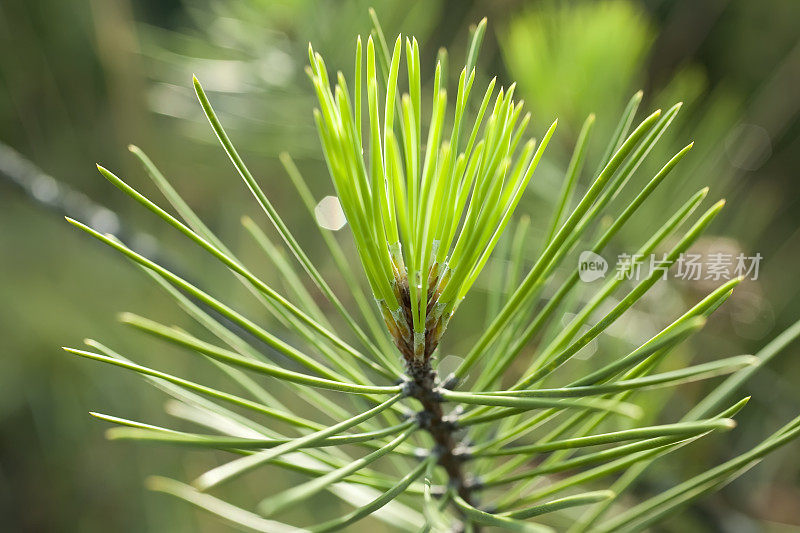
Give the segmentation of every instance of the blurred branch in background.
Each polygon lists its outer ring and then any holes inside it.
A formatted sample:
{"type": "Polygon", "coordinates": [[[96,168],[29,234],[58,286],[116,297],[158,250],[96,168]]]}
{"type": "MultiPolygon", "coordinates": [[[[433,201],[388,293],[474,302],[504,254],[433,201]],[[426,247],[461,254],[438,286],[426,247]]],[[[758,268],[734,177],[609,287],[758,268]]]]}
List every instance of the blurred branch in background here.
{"type": "Polygon", "coordinates": [[[140,111],[146,108],[144,100],[145,84],[141,76],[139,62],[140,55],[132,9],[128,1],[89,0],[89,3],[94,23],[97,56],[101,62],[108,86],[109,101],[117,129],[135,138],[141,138],[145,132],[149,115],[140,111]]]}
{"type": "Polygon", "coordinates": [[[14,187],[42,209],[57,215],[66,216],[90,224],[101,232],[115,235],[137,252],[150,256],[158,255],[158,241],[153,235],[138,231],[130,231],[121,225],[119,216],[111,210],[96,203],[83,193],[45,173],[16,151],[0,141],[0,177],[6,184],[14,187]]]}

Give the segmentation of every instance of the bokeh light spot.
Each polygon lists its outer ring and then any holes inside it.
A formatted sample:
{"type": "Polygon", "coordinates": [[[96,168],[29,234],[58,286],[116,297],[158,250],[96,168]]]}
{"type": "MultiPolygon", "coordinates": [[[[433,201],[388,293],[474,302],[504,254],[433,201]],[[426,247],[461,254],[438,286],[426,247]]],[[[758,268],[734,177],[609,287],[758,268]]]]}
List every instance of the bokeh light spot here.
{"type": "Polygon", "coordinates": [[[321,227],[334,231],[341,229],[346,223],[346,219],[338,198],[334,196],[326,196],[319,202],[315,208],[315,214],[317,222],[321,227]]]}

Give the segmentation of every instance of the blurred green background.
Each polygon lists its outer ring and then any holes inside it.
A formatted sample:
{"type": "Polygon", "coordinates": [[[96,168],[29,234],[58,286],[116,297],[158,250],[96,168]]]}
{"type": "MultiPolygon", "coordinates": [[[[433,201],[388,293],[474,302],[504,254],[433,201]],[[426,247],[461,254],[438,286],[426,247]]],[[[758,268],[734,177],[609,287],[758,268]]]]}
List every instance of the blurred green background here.
{"type": "MultiPolygon", "coordinates": [[[[116,323],[115,314],[126,309],[164,321],[186,322],[172,302],[133,266],[71,228],[61,217],[65,212],[122,235],[139,248],[262,318],[230,276],[105,182],[93,167],[99,161],[150,193],[149,185],[125,146],[134,142],[149,154],[206,222],[258,269],[260,258],[241,230],[240,215],[249,213],[267,227],[210,131],[191,90],[191,73],[200,77],[233,138],[282,215],[326,272],[332,272],[318,235],[276,159],[281,150],[292,153],[319,198],[333,191],[320,154],[312,119],[313,96],[303,70],[309,40],[332,68],[350,71],[354,35],[369,33],[368,6],[374,5],[387,33],[416,34],[429,73],[440,46],[449,48],[452,80],[463,57],[468,26],[487,16],[490,26],[478,66],[486,80],[495,74],[506,85],[515,79],[533,117],[533,132],[540,135],[555,116],[560,119],[558,133],[520,211],[547,219],[577,132],[587,113],[598,113],[591,156],[598,158],[626,100],[638,89],[645,89],[644,110],[686,102],[675,126],[637,178],[642,180],[689,140],[697,141],[695,149],[653,201],[660,216],[708,183],[712,198],[726,197],[730,204],[701,246],[710,250],[724,247],[764,256],[759,279],[745,284],[693,345],[700,355],[751,353],[800,316],[800,183],[800,3],[795,0],[618,0],[608,1],[434,0],[361,1],[263,0],[1,0],[0,5],[0,307],[0,528],[4,531],[226,531],[228,526],[142,487],[146,474],[162,474],[184,479],[214,463],[215,455],[104,441],[104,424],[87,416],[91,410],[168,424],[161,397],[131,375],[66,355],[58,346],[78,346],[84,337],[99,338],[142,361],[163,363],[173,355],[155,343],[151,348],[116,323]]],[[[782,450],[720,494],[663,525],[669,531],[800,531],[800,445],[782,450]]],[[[747,385],[755,399],[742,414],[740,430],[683,453],[680,465],[661,465],[638,490],[649,493],[749,446],[800,408],[800,349],[793,347],[747,385]]],[[[710,287],[686,284],[663,286],[638,321],[626,324],[641,336],[710,287]]],[[[690,386],[666,411],[680,413],[703,389],[690,386]]],[[[619,250],[652,227],[628,227],[619,250]]],[[[192,362],[180,359],[167,363],[180,369],[192,362]]],[[[464,348],[457,343],[445,347],[457,354],[464,348]]],[[[473,301],[487,297],[479,286],[473,301]]]]}

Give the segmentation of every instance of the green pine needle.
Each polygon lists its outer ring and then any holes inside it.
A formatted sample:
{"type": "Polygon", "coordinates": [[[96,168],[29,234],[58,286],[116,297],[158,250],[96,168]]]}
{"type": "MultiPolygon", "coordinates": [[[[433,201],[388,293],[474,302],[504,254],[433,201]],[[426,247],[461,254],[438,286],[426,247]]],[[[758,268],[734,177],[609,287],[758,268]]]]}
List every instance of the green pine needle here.
{"type": "MultiPolygon", "coordinates": [[[[657,317],[666,325],[644,342],[605,346],[610,327],[642,310],[663,274],[657,269],[630,283],[614,275],[596,285],[583,285],[574,259],[582,250],[600,254],[617,245],[622,230],[646,220],[658,228],[642,236],[626,274],[642,266],[645,257],[664,251],[662,266],[669,269],[707,231],[725,205],[722,199],[699,212],[710,190],[687,191],[674,213],[655,212],[647,201],[691,153],[692,142],[662,162],[657,173],[641,178],[641,169],[680,112],[681,104],[639,118],[642,91],[631,97],[611,137],[597,140],[595,122],[611,119],[600,113],[588,115],[576,139],[556,139],[556,123],[539,125],[516,97],[516,84],[503,85],[478,73],[479,50],[486,33],[486,18],[471,29],[463,69],[449,74],[455,60],[442,48],[432,69],[422,69],[426,52],[413,36],[387,39],[374,11],[369,11],[372,27],[367,39],[356,38],[352,77],[328,72],[324,59],[309,45],[307,74],[318,105],[313,114],[325,162],[355,244],[353,253],[324,228],[317,227],[343,283],[326,280],[271,201],[270,190],[245,164],[197,77],[192,81],[202,109],[224,151],[282,242],[273,242],[254,219],[242,216],[242,227],[282,281],[276,287],[264,282],[206,225],[141,149],[129,147],[176,216],[101,165],[97,169],[110,183],[224,266],[274,320],[265,325],[204,289],[123,243],[71,218],[68,222],[138,266],[197,324],[196,333],[124,312],[120,322],[192,354],[191,364],[205,365],[222,378],[212,386],[132,361],[95,340],[86,341],[92,351],[65,347],[66,352],[133,372],[170,397],[166,411],[194,427],[186,431],[95,412],[91,415],[112,425],[107,438],[232,453],[189,485],[162,477],[149,478],[147,486],[195,505],[243,529],[281,533],[337,531],[373,517],[403,531],[476,530],[481,524],[511,531],[550,531],[569,522],[569,531],[638,531],[732,481],[772,451],[800,436],[800,418],[792,421],[747,452],[645,500],[628,490],[653,462],[712,433],[732,431],[748,397],[724,408],[738,388],[800,335],[799,321],[753,356],[711,354],[696,362],[690,339],[743,279],[726,280],[678,317],[657,317]],[[275,466],[309,478],[271,493],[250,511],[208,493],[248,473],[275,466]],[[546,150],[558,141],[573,148],[551,209],[532,212],[525,194],[542,160],[559,169],[546,150]],[[678,421],[665,421],[659,401],[642,398],[657,389],[661,399],[691,383],[727,376],[678,421]],[[353,507],[340,516],[298,527],[274,520],[293,505],[313,505],[324,491],[353,507]],[[474,287],[486,279],[490,293],[478,315],[487,323],[469,336],[456,312],[466,298],[482,303],[474,287]],[[464,354],[451,376],[439,374],[440,345],[453,337],[464,354]],[[576,366],[577,356],[595,341],[599,352],[576,366]],[[592,160],[596,141],[604,156],[592,160]]],[[[308,182],[287,153],[278,156],[307,213],[313,216],[316,202],[308,182]]]]}

